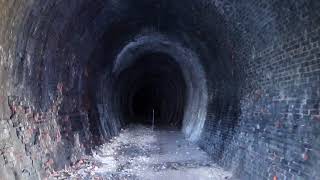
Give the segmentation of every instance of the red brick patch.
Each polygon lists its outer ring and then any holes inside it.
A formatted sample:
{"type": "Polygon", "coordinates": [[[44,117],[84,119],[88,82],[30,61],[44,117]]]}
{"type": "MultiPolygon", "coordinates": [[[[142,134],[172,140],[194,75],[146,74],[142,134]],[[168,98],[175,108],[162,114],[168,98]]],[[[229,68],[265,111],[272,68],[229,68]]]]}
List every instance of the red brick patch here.
{"type": "Polygon", "coordinates": [[[62,93],[64,88],[64,86],[62,82],[59,82],[57,85],[57,89],[59,93],[62,93]]]}
{"type": "Polygon", "coordinates": [[[314,115],[313,118],[314,121],[319,122],[320,122],[320,115],[314,115]]]}

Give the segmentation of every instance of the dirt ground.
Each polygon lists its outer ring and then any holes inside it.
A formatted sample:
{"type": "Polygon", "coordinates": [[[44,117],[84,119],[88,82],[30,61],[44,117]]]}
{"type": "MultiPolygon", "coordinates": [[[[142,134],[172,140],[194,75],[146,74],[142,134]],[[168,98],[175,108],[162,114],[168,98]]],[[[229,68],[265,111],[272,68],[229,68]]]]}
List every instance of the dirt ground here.
{"type": "Polygon", "coordinates": [[[153,131],[149,128],[141,125],[132,125],[121,132],[119,136],[115,137],[108,143],[102,146],[97,151],[93,152],[93,156],[85,157],[72,167],[63,170],[52,174],[51,179],[82,179],[87,180],[92,179],[115,180],[119,179],[124,180],[172,180],[224,180],[232,178],[232,173],[224,170],[220,168],[212,162],[207,154],[194,144],[184,139],[183,135],[180,131],[171,129],[153,131]]]}

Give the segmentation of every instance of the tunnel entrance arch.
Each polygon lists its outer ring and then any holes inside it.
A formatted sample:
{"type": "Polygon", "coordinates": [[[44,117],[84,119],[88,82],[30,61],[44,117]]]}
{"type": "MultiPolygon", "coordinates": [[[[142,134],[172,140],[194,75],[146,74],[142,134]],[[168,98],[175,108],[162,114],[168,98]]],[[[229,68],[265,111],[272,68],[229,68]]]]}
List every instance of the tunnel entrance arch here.
{"type": "Polygon", "coordinates": [[[124,119],[137,122],[151,124],[155,123],[159,127],[164,127],[168,126],[181,128],[185,109],[187,93],[186,81],[184,80],[182,72],[178,64],[169,55],[162,53],[149,53],[141,55],[136,62],[120,73],[116,81],[115,90],[122,100],[120,104],[120,109],[124,119]]]}
{"type": "MultiPolygon", "coordinates": [[[[197,141],[200,137],[206,117],[208,96],[205,72],[204,71],[197,55],[190,49],[183,47],[183,45],[168,38],[160,34],[150,34],[148,35],[140,36],[133,41],[127,44],[121,51],[114,62],[112,70],[112,75],[114,79],[113,87],[117,87],[117,83],[123,81],[119,78],[121,74],[129,69],[141,60],[143,61],[143,56],[147,55],[158,54],[167,55],[175,63],[181,72],[186,88],[185,93],[185,100],[183,107],[182,131],[189,140],[193,141],[197,141]]],[[[109,102],[116,103],[110,106],[120,106],[121,102],[126,101],[121,93],[117,93],[118,89],[115,89],[112,96],[113,100],[109,102]]],[[[120,113],[116,118],[124,118],[120,113]]]]}

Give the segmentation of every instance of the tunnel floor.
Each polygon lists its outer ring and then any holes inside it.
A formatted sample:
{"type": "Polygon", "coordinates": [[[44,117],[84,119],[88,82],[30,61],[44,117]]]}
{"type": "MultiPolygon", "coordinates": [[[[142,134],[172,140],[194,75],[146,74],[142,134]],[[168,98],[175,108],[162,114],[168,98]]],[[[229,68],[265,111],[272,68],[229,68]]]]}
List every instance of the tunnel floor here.
{"type": "Polygon", "coordinates": [[[233,179],[231,173],[223,170],[212,162],[207,154],[194,144],[184,139],[183,133],[176,129],[162,128],[153,130],[149,127],[141,125],[131,125],[123,130],[119,136],[113,138],[110,142],[103,145],[92,153],[94,155],[85,157],[71,167],[52,174],[52,179],[131,179],[141,179],[145,180],[162,179],[175,179],[192,180],[196,179],[211,180],[233,179]]]}

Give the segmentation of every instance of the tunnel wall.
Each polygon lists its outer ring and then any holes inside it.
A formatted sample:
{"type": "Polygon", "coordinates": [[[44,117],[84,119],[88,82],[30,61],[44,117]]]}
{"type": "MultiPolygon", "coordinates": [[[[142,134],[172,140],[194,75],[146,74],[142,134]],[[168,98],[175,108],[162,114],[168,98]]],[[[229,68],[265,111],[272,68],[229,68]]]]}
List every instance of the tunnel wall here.
{"type": "Polygon", "coordinates": [[[115,120],[116,109],[108,104],[111,97],[112,71],[113,63],[119,52],[143,30],[148,29],[164,34],[178,41],[197,55],[204,70],[208,91],[208,107],[202,110],[207,112],[201,135],[197,142],[205,150],[222,166],[235,172],[240,179],[316,179],[319,175],[320,159],[319,124],[319,80],[319,4],[318,0],[232,1],[213,0],[185,1],[183,7],[179,1],[141,1],[133,3],[126,1],[90,1],[78,0],[64,1],[8,0],[0,2],[0,162],[0,175],[8,179],[39,179],[77,160],[84,151],[102,143],[106,138],[117,135],[122,123],[115,120]],[[139,13],[155,13],[154,17],[139,13]],[[92,56],[98,48],[101,48],[98,55],[92,56]]]}
{"type": "Polygon", "coordinates": [[[213,100],[209,106],[208,115],[212,114],[207,120],[206,131],[203,135],[202,146],[221,164],[232,169],[243,179],[317,179],[319,175],[319,89],[320,71],[319,47],[319,3],[315,1],[276,1],[270,2],[262,1],[234,3],[222,2],[218,5],[219,11],[226,14],[231,19],[238,21],[237,27],[230,27],[243,30],[242,37],[233,37],[231,45],[236,63],[240,66],[241,75],[237,81],[241,81],[239,92],[234,95],[230,91],[218,93],[221,89],[237,88],[221,84],[209,92],[215,92],[213,100]],[[230,111],[232,103],[227,104],[227,96],[231,97],[229,102],[239,100],[238,111],[230,111]],[[219,100],[226,95],[225,101],[219,100]],[[242,7],[237,10],[238,5],[242,7]]]}
{"type": "MultiPolygon", "coordinates": [[[[71,17],[80,12],[84,4],[79,1],[69,2],[43,1],[0,1],[0,7],[1,11],[0,26],[1,35],[0,40],[0,82],[1,86],[0,95],[1,103],[0,107],[1,125],[0,159],[1,165],[0,172],[2,179],[42,179],[54,172],[54,169],[62,169],[68,164],[77,162],[81,155],[92,147],[99,138],[90,138],[95,135],[89,128],[89,108],[91,104],[87,87],[85,67],[80,64],[75,54],[79,55],[72,47],[73,42],[68,37],[76,37],[76,32],[73,28],[77,29],[79,34],[81,24],[77,23],[77,19],[71,17]]],[[[90,21],[90,17],[80,17],[84,23],[90,21]]],[[[91,7],[98,4],[91,4],[91,7]]]]}
{"type": "Polygon", "coordinates": [[[243,163],[240,167],[244,169],[239,172],[249,179],[253,179],[257,177],[268,179],[275,177],[282,179],[313,179],[319,177],[319,125],[318,121],[319,117],[319,80],[320,75],[319,46],[319,28],[308,31],[302,35],[294,35],[282,43],[272,43],[266,48],[258,52],[253,52],[252,56],[247,65],[247,72],[251,76],[246,80],[251,83],[243,89],[244,95],[241,99],[240,129],[234,140],[237,145],[242,150],[237,150],[239,154],[239,163],[243,163]]]}

